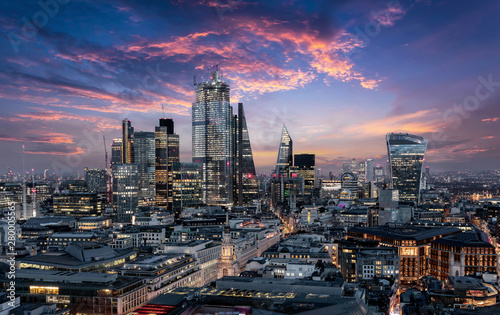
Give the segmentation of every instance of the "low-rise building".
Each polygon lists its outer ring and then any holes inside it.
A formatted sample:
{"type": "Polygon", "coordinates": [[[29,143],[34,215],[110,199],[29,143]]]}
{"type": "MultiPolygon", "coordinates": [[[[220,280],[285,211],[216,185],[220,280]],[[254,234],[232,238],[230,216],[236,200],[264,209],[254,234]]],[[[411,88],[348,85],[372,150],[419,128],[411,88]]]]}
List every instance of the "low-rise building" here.
{"type": "Polygon", "coordinates": [[[23,258],[19,262],[19,269],[32,268],[45,270],[68,271],[95,271],[99,272],[107,270],[108,268],[120,265],[137,257],[136,251],[126,249],[124,250],[113,249],[107,245],[91,242],[85,243],[70,243],[64,251],[57,251],[45,253],[23,258]]]}
{"type": "Polygon", "coordinates": [[[483,232],[477,230],[462,233],[441,238],[433,241],[431,245],[429,259],[429,267],[430,275],[440,280],[444,280],[451,276],[465,276],[473,274],[488,272],[498,274],[498,256],[493,245],[490,244],[483,232]]]}

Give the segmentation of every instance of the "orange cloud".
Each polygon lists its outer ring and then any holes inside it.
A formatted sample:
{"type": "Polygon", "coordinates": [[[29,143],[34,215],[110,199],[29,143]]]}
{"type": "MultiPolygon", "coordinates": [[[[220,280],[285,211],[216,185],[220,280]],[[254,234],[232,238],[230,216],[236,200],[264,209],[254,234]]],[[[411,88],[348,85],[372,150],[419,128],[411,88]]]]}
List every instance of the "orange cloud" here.
{"type": "Polygon", "coordinates": [[[355,124],[350,126],[345,129],[345,133],[351,134],[358,137],[364,137],[368,136],[373,137],[382,136],[390,132],[403,130],[411,133],[420,134],[434,132],[444,124],[436,120],[436,116],[437,110],[432,109],[430,110],[422,110],[414,113],[410,113],[388,117],[361,124],[355,124]]]}

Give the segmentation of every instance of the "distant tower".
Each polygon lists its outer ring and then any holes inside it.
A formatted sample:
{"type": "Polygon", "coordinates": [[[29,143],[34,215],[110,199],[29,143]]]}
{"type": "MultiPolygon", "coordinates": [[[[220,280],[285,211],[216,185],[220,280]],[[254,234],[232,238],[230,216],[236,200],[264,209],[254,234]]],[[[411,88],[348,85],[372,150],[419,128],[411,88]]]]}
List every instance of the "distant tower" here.
{"type": "Polygon", "coordinates": [[[278,154],[275,173],[277,178],[282,177],[288,177],[290,169],[293,165],[293,142],[289,133],[285,125],[283,125],[280,144],[278,154]]]}
{"type": "Polygon", "coordinates": [[[123,143],[122,152],[122,163],[125,164],[133,164],[134,162],[133,147],[134,129],[131,125],[131,121],[127,119],[124,119],[122,123],[122,139],[123,143]]]}
{"type": "Polygon", "coordinates": [[[366,182],[370,182],[374,181],[374,170],[373,159],[370,158],[366,160],[365,165],[365,175],[366,173],[365,180],[366,182]]]}
{"type": "Polygon", "coordinates": [[[350,168],[350,172],[356,175],[358,174],[358,170],[357,163],[355,158],[354,157],[351,161],[350,168]]]}
{"type": "Polygon", "coordinates": [[[419,202],[422,172],[422,167],[426,150],[427,142],[423,137],[402,133],[390,133],[386,135],[389,163],[389,180],[391,188],[399,190],[399,197],[400,201],[419,202]]]}
{"type": "MultiPolygon", "coordinates": [[[[234,246],[231,240],[231,232],[227,216],[226,218],[226,223],[223,234],[223,238],[221,258],[219,259],[218,266],[218,278],[221,278],[225,276],[238,276],[239,272],[239,268],[234,251],[234,246]]],[[[225,215],[228,216],[228,213],[225,215]]]]}

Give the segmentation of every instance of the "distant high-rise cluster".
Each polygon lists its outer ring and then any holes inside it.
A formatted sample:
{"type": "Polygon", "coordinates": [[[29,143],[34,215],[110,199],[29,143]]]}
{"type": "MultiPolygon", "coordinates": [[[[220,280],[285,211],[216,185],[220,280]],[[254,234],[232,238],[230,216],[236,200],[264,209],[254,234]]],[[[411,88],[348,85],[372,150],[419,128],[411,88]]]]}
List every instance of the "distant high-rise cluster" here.
{"type": "Polygon", "coordinates": [[[221,79],[220,71],[216,68],[210,71],[210,79],[196,85],[196,98],[192,109],[193,143],[192,163],[180,163],[179,135],[175,133],[173,118],[160,118],[154,132],[144,131],[135,132],[130,120],[126,119],[122,120],[122,138],[113,139],[111,150],[111,164],[113,168],[113,202],[115,210],[120,220],[128,221],[132,212],[139,206],[154,206],[172,210],[177,218],[183,208],[202,205],[237,206],[245,206],[250,205],[259,198],[257,178],[243,105],[239,102],[237,112],[234,116],[230,102],[229,85],[221,79]]]}
{"type": "Polygon", "coordinates": [[[233,109],[230,104],[230,87],[222,78],[217,65],[211,69],[209,79],[200,83],[195,83],[195,101],[192,108],[192,139],[193,150],[192,159],[194,163],[202,163],[202,199],[206,204],[223,206],[244,205],[257,198],[258,192],[255,170],[249,137],[242,103],[238,104],[238,114],[233,117],[233,109]]]}

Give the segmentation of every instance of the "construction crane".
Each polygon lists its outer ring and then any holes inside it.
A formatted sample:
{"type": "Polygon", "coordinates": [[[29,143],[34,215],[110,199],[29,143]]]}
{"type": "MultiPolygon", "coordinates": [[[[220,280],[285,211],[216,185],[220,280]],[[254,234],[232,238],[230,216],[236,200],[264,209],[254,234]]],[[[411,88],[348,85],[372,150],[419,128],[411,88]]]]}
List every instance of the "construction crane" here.
{"type": "Polygon", "coordinates": [[[111,201],[111,181],[110,183],[111,177],[109,176],[108,167],[108,156],[105,138],[105,135],[103,135],[103,140],[105,156],[105,175],[106,195],[106,199],[109,201],[111,201]]]}

